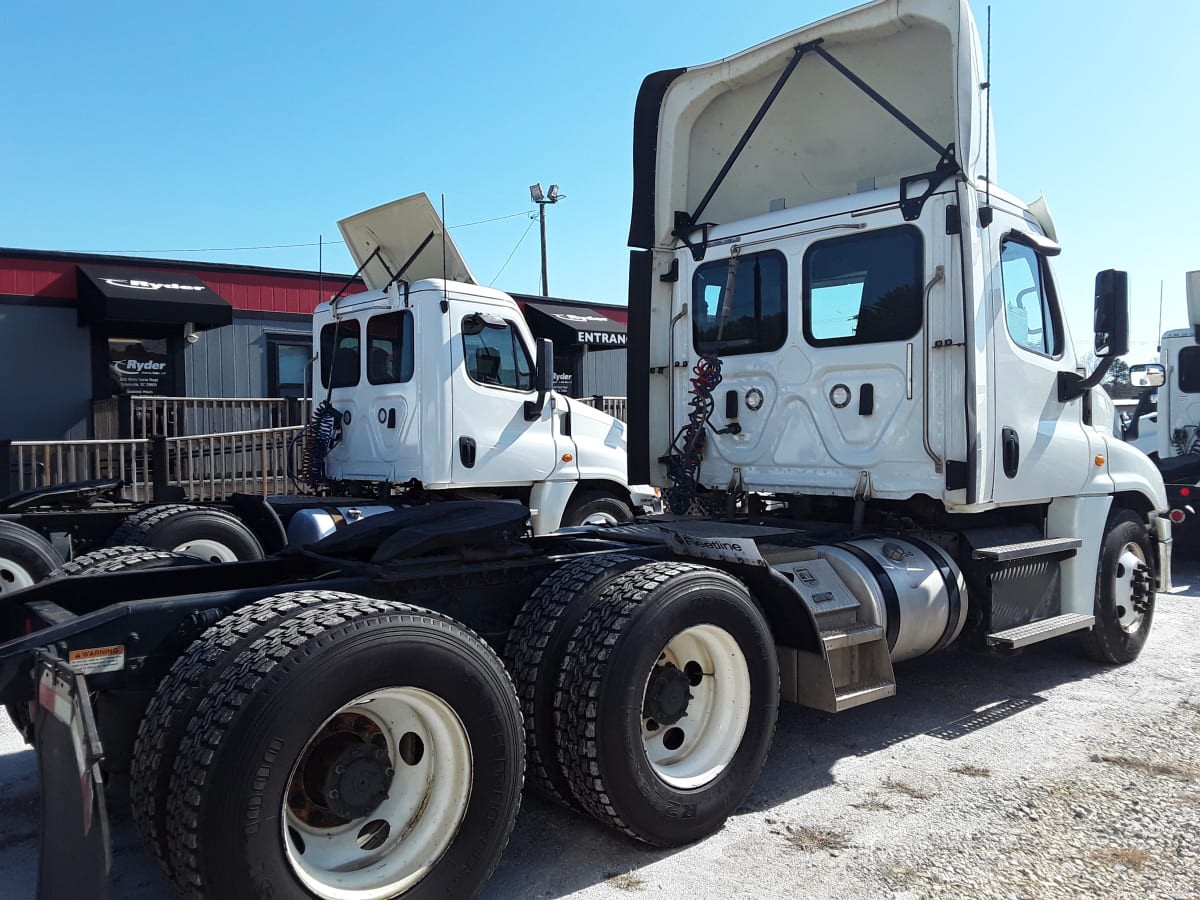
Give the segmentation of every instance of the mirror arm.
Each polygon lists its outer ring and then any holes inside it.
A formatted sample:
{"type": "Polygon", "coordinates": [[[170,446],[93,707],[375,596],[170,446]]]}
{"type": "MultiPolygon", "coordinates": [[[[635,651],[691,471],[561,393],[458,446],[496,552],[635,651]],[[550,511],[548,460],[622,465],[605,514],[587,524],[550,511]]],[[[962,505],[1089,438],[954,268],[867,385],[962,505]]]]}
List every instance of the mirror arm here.
{"type": "Polygon", "coordinates": [[[546,391],[539,389],[537,401],[525,401],[524,406],[524,417],[526,421],[534,421],[540,418],[545,405],[546,391]]]}
{"type": "Polygon", "coordinates": [[[1058,399],[1060,403],[1065,403],[1082,396],[1089,390],[1099,384],[1110,368],[1116,357],[1111,355],[1101,359],[1096,369],[1086,379],[1074,372],[1058,372],[1058,399]]]}

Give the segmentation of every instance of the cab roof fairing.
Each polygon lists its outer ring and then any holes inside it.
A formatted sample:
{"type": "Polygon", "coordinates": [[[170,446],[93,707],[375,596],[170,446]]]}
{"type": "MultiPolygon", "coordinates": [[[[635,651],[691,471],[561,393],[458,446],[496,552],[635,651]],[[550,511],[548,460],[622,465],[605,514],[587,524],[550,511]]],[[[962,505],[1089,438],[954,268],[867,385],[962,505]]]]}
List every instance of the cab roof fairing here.
{"type": "MultiPolygon", "coordinates": [[[[675,213],[694,210],[798,47],[815,41],[942,144],[954,144],[958,162],[969,182],[983,187],[985,174],[995,183],[996,161],[984,88],[984,58],[968,0],[877,0],[773,39],[725,59],[704,65],[655,73],[644,80],[635,115],[633,208],[629,244],[644,249],[674,247],[675,213]]],[[[787,208],[897,184],[901,178],[932,170],[937,162],[934,152],[824,60],[811,53],[802,58],[701,218],[704,222],[729,223],[769,211],[780,199],[787,208]]]]}

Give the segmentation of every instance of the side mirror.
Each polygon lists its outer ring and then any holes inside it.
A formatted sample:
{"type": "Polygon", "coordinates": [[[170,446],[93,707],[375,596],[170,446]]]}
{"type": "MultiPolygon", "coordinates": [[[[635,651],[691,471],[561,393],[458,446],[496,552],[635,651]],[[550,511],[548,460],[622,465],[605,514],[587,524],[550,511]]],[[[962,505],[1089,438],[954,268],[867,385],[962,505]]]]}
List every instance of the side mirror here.
{"type": "Polygon", "coordinates": [[[1165,383],[1165,368],[1160,364],[1142,364],[1131,366],[1129,370],[1130,383],[1133,387],[1144,388],[1155,388],[1161,386],[1165,383]]]}
{"type": "Polygon", "coordinates": [[[524,413],[526,421],[533,421],[539,418],[545,405],[546,396],[553,390],[554,366],[554,357],[553,344],[550,339],[538,339],[536,345],[536,361],[534,377],[534,386],[538,393],[537,401],[526,401],[524,407],[524,413]]]}
{"type": "Polygon", "coordinates": [[[485,328],[498,329],[508,329],[508,322],[501,317],[490,313],[475,312],[465,317],[462,323],[462,333],[468,335],[479,335],[485,328]]]}
{"type": "Polygon", "coordinates": [[[1128,276],[1126,272],[1115,270],[1106,270],[1097,274],[1095,284],[1094,321],[1095,342],[1093,350],[1100,359],[1121,357],[1129,351],[1128,300],[1128,276]]]}

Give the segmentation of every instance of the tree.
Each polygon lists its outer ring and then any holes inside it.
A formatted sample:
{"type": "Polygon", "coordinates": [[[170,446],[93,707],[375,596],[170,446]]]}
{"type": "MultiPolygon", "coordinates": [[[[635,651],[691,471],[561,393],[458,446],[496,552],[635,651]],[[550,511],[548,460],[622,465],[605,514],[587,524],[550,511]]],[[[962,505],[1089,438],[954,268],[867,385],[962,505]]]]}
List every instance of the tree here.
{"type": "Polygon", "coordinates": [[[1126,385],[1130,384],[1130,375],[1129,366],[1123,359],[1119,359],[1114,360],[1104,379],[1104,383],[1115,385],[1126,385]]]}

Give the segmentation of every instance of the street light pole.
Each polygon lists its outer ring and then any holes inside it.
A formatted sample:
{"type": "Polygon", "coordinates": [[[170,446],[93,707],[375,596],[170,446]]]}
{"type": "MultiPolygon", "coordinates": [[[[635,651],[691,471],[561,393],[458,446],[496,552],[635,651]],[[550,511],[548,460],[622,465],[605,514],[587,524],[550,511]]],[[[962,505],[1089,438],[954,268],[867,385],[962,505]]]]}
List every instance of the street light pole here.
{"type": "Polygon", "coordinates": [[[538,205],[541,243],[541,280],[542,296],[549,296],[548,287],[548,277],[545,210],[547,204],[554,204],[567,195],[560,193],[558,184],[552,184],[547,192],[543,193],[542,186],[538,183],[530,186],[531,200],[538,205]]]}
{"type": "Polygon", "coordinates": [[[548,297],[548,280],[547,257],[546,230],[546,203],[541,201],[538,205],[539,210],[540,228],[541,266],[541,288],[543,297],[548,297]]]}

